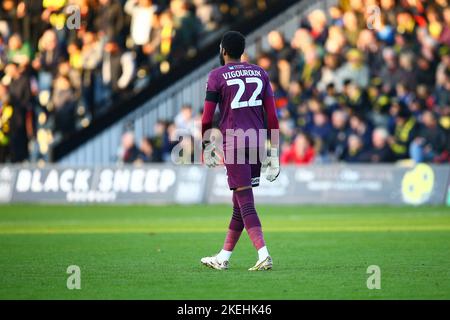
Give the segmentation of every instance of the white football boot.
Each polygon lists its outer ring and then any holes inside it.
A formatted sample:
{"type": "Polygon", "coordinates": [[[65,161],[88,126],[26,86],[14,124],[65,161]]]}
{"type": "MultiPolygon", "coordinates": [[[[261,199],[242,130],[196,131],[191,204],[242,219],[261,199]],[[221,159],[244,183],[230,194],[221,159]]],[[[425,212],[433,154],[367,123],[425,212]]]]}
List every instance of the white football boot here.
{"type": "Polygon", "coordinates": [[[201,259],[201,263],[206,266],[217,270],[227,270],[229,266],[229,262],[226,260],[222,262],[219,262],[217,258],[217,256],[213,256],[209,257],[205,257],[201,259]]]}
{"type": "Polygon", "coordinates": [[[271,270],[273,266],[272,258],[269,256],[267,256],[267,258],[261,261],[259,261],[252,267],[247,270],[251,271],[262,271],[271,270]]]}

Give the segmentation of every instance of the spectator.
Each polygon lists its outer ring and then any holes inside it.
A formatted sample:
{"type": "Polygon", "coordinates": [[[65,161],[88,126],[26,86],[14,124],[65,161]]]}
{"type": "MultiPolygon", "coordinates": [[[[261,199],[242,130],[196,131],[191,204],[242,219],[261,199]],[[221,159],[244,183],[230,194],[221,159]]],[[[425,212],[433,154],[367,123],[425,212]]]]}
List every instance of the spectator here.
{"type": "Polygon", "coordinates": [[[369,105],[369,101],[366,90],[360,87],[354,82],[349,82],[347,85],[343,95],[344,95],[345,101],[346,104],[352,114],[364,115],[368,113],[370,109],[369,105]]]}
{"type": "Polygon", "coordinates": [[[341,110],[335,110],[332,115],[332,127],[327,146],[328,150],[332,156],[336,160],[343,160],[346,152],[348,136],[350,135],[350,130],[348,126],[348,114],[341,110]]]}
{"type": "Polygon", "coordinates": [[[412,142],[409,150],[411,158],[416,162],[432,162],[442,154],[446,148],[447,138],[445,131],[439,124],[437,115],[430,111],[425,111],[422,116],[422,125],[418,131],[417,135],[412,142]]]}
{"type": "Polygon", "coordinates": [[[201,22],[195,14],[195,7],[185,0],[172,0],[170,3],[170,10],[173,15],[175,28],[176,29],[174,41],[175,45],[174,51],[175,59],[186,54],[192,57],[195,53],[195,49],[198,43],[202,28],[201,22]]]}
{"type": "Polygon", "coordinates": [[[172,13],[168,10],[167,10],[160,14],[157,26],[155,29],[153,40],[144,47],[144,51],[146,54],[150,54],[150,58],[153,65],[152,72],[153,76],[161,74],[167,74],[170,70],[170,64],[173,59],[173,51],[174,37],[176,32],[172,13]]]}
{"type": "Polygon", "coordinates": [[[154,6],[151,0],[127,0],[124,9],[127,14],[131,15],[131,38],[133,41],[135,48],[137,62],[138,66],[145,62],[145,56],[143,50],[143,46],[150,42],[150,37],[152,32],[152,28],[154,24],[153,19],[155,18],[156,6],[154,6]]]}
{"type": "Polygon", "coordinates": [[[74,116],[75,112],[76,100],[75,94],[68,77],[60,75],[55,79],[53,86],[52,99],[52,104],[51,109],[54,109],[55,113],[55,131],[59,131],[64,134],[68,134],[74,130],[74,116]]]}
{"type": "Polygon", "coordinates": [[[268,35],[268,42],[271,49],[269,53],[271,57],[278,61],[277,65],[277,69],[280,86],[286,91],[288,90],[291,77],[291,66],[289,62],[291,58],[292,54],[291,49],[287,46],[283,36],[280,32],[273,30],[268,35]]]}
{"type": "Polygon", "coordinates": [[[30,47],[28,43],[22,41],[22,37],[18,34],[13,34],[8,41],[8,55],[7,53],[8,62],[17,64],[23,67],[27,65],[30,61],[31,57],[31,51],[30,47]]]}
{"type": "Polygon", "coordinates": [[[331,84],[327,84],[326,91],[323,95],[323,99],[325,110],[327,114],[327,115],[331,115],[333,111],[339,109],[339,97],[336,91],[334,84],[330,83],[331,84]]]}
{"type": "Polygon", "coordinates": [[[278,61],[283,60],[289,60],[292,54],[292,50],[287,44],[286,46],[286,41],[280,31],[272,30],[274,31],[269,32],[267,38],[270,49],[269,53],[272,57],[278,61]]]}
{"type": "Polygon", "coordinates": [[[336,79],[336,84],[340,90],[343,85],[344,80],[348,79],[355,83],[358,86],[362,88],[366,88],[368,84],[369,80],[369,71],[368,67],[364,63],[362,54],[359,50],[355,49],[351,49],[346,55],[347,61],[342,67],[337,70],[336,79]]]}
{"type": "Polygon", "coordinates": [[[409,154],[409,146],[412,140],[416,137],[417,127],[417,123],[414,117],[410,115],[409,110],[401,109],[395,117],[394,135],[387,140],[394,155],[394,159],[399,160],[406,159],[409,154]]]}
{"type": "Polygon", "coordinates": [[[441,79],[438,79],[438,83],[435,89],[434,96],[435,96],[437,107],[438,105],[437,112],[445,116],[450,115],[450,69],[447,69],[443,74],[441,79]]]}
{"type": "Polygon", "coordinates": [[[121,35],[124,25],[124,13],[121,4],[118,0],[99,0],[99,6],[96,17],[95,22],[96,28],[99,32],[99,37],[105,37],[108,39],[118,39],[121,35]]]}
{"type": "Polygon", "coordinates": [[[382,127],[387,128],[389,120],[389,110],[391,102],[391,97],[383,91],[383,84],[381,78],[374,78],[372,83],[368,89],[368,99],[367,103],[372,106],[372,110],[368,112],[368,120],[376,127],[382,127]]]}
{"type": "Polygon", "coordinates": [[[315,152],[312,139],[304,133],[299,133],[295,139],[293,144],[288,148],[282,152],[280,160],[282,164],[295,164],[299,165],[304,164],[311,164],[314,160],[315,156],[315,152]]]}
{"type": "Polygon", "coordinates": [[[346,154],[344,158],[345,161],[351,163],[359,162],[363,162],[364,161],[363,154],[363,143],[361,139],[358,135],[354,134],[351,134],[348,139],[347,146],[346,154]]]}
{"type": "Polygon", "coordinates": [[[166,129],[167,129],[167,125],[164,121],[160,120],[155,123],[154,130],[153,129],[154,135],[152,139],[153,141],[153,156],[155,160],[155,162],[163,162],[163,160],[165,156],[164,155],[167,151],[168,139],[168,135],[166,129]]]}
{"type": "Polygon", "coordinates": [[[356,46],[361,52],[364,56],[364,60],[368,62],[367,63],[369,70],[370,75],[377,75],[381,69],[384,64],[381,53],[380,55],[381,46],[375,34],[372,30],[364,29],[360,32],[356,46]]]}
{"type": "Polygon", "coordinates": [[[329,24],[341,27],[343,26],[343,22],[342,18],[343,14],[342,10],[339,7],[335,6],[331,6],[328,11],[331,18],[331,23],[329,24]]]}
{"type": "Polygon", "coordinates": [[[339,61],[338,60],[338,56],[333,54],[327,54],[324,58],[324,65],[321,71],[321,77],[319,82],[317,85],[317,89],[320,91],[325,91],[326,87],[330,84],[335,85],[335,80],[339,61]]]}
{"type": "Polygon", "coordinates": [[[182,107],[179,114],[175,117],[175,125],[178,132],[178,135],[194,135],[195,133],[195,128],[193,115],[192,106],[188,104],[186,104],[182,106],[182,107]]]}
{"type": "Polygon", "coordinates": [[[135,137],[133,132],[129,131],[128,131],[123,134],[122,138],[122,142],[121,149],[119,152],[119,161],[125,163],[132,163],[139,159],[140,152],[136,145],[135,144],[135,137]]]}
{"type": "Polygon", "coordinates": [[[142,46],[150,41],[150,35],[152,31],[153,21],[154,16],[156,11],[156,6],[153,5],[152,0],[127,0],[124,9],[127,14],[131,15],[131,37],[135,45],[142,46]]]}
{"type": "Polygon", "coordinates": [[[7,47],[8,47],[3,36],[0,33],[0,70],[3,70],[5,66],[8,62],[7,55],[7,47]]]}
{"type": "Polygon", "coordinates": [[[144,137],[141,142],[140,147],[140,151],[137,160],[142,162],[144,163],[148,163],[155,162],[154,153],[153,143],[151,138],[149,137],[144,137]]]}
{"type": "Polygon", "coordinates": [[[417,62],[417,83],[420,85],[424,85],[428,88],[430,88],[434,85],[435,77],[435,72],[434,67],[430,62],[429,60],[422,56],[419,56],[417,62]]]}
{"type": "MultiPolygon", "coordinates": [[[[172,160],[171,157],[171,153],[173,149],[177,144],[181,142],[184,147],[188,148],[191,147],[187,145],[188,141],[191,137],[192,136],[186,135],[180,135],[180,131],[177,128],[176,124],[173,122],[169,122],[166,129],[167,131],[167,140],[164,151],[163,156],[163,160],[164,162],[168,162],[172,160]],[[187,138],[189,139],[184,139],[187,138]]],[[[183,155],[187,160],[188,155],[185,153],[183,155]]]]}
{"type": "Polygon", "coordinates": [[[2,81],[9,84],[8,87],[10,102],[13,108],[13,115],[11,119],[11,137],[10,142],[11,162],[21,162],[27,160],[29,155],[28,144],[33,131],[32,122],[31,98],[32,96],[29,84],[30,81],[24,69],[15,64],[8,64],[5,68],[5,75],[2,81]]]}
{"type": "Polygon", "coordinates": [[[110,99],[122,90],[126,89],[129,85],[135,73],[135,65],[132,53],[130,52],[123,52],[117,41],[111,40],[105,44],[103,51],[103,57],[101,61],[102,67],[102,72],[101,76],[103,84],[102,98],[107,101],[110,99]]]}
{"type": "Polygon", "coordinates": [[[356,13],[353,11],[346,11],[343,16],[343,22],[346,38],[350,45],[354,47],[356,44],[358,35],[360,31],[360,28],[358,24],[358,19],[356,13]]]}
{"type": "Polygon", "coordinates": [[[324,45],[328,35],[327,24],[327,19],[325,14],[322,10],[316,9],[311,12],[308,16],[308,21],[311,27],[311,34],[315,42],[321,44],[319,45],[324,45]]]}
{"type": "Polygon", "coordinates": [[[11,153],[10,150],[10,146],[11,142],[10,138],[11,134],[11,122],[13,115],[14,110],[12,106],[9,101],[8,90],[6,86],[0,83],[0,163],[4,163],[8,160],[11,153]]]}
{"type": "Polygon", "coordinates": [[[373,147],[361,155],[361,159],[368,162],[375,163],[382,163],[389,162],[393,161],[392,152],[387,142],[389,135],[388,131],[384,128],[376,128],[372,134],[372,143],[373,147]]]}
{"type": "Polygon", "coordinates": [[[332,127],[329,122],[328,117],[325,112],[320,111],[314,114],[313,119],[313,123],[309,131],[313,138],[315,138],[319,146],[320,146],[319,151],[322,155],[327,149],[327,145],[332,131],[332,127]]]}
{"type": "Polygon", "coordinates": [[[444,24],[441,33],[439,37],[439,41],[440,43],[445,45],[450,46],[450,7],[447,6],[444,10],[443,12],[444,24]]]}
{"type": "Polygon", "coordinates": [[[399,62],[400,67],[399,74],[399,83],[400,83],[404,84],[406,89],[414,88],[417,84],[417,72],[414,66],[413,59],[414,61],[414,54],[411,52],[406,52],[401,54],[400,53],[399,62]]]}
{"type": "Polygon", "coordinates": [[[59,63],[63,58],[61,50],[59,49],[57,35],[55,31],[51,29],[45,31],[40,40],[39,51],[33,61],[32,65],[34,70],[38,72],[38,84],[40,92],[49,92],[59,63]]]}
{"type": "Polygon", "coordinates": [[[400,70],[398,66],[397,57],[395,51],[391,47],[387,47],[383,49],[382,53],[384,64],[381,70],[379,75],[383,82],[384,86],[386,86],[390,92],[400,80],[400,70]]]}
{"type": "Polygon", "coordinates": [[[97,38],[95,33],[91,32],[86,32],[83,37],[83,44],[81,53],[82,65],[82,103],[90,112],[91,116],[95,116],[96,111],[95,106],[96,99],[98,99],[100,95],[98,90],[96,90],[96,85],[98,88],[99,79],[99,75],[97,68],[101,61],[102,55],[102,48],[101,44],[97,38]]]}
{"type": "Polygon", "coordinates": [[[350,117],[350,128],[351,134],[358,136],[363,144],[363,149],[367,149],[371,147],[372,128],[371,127],[369,123],[360,115],[359,114],[355,114],[350,117]]]}
{"type": "Polygon", "coordinates": [[[311,46],[305,47],[303,53],[304,58],[304,62],[302,66],[300,74],[298,75],[303,84],[308,88],[310,88],[314,85],[320,80],[321,74],[321,69],[322,63],[318,52],[318,48],[312,44],[311,46]]]}

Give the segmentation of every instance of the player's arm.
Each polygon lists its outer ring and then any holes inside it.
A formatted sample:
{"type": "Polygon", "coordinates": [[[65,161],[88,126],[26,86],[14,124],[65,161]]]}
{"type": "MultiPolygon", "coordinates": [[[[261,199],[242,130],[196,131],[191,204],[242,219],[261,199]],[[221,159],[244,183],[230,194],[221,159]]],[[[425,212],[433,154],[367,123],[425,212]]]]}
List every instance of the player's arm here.
{"type": "Polygon", "coordinates": [[[208,100],[208,95],[210,95],[210,99],[212,99],[211,96],[214,93],[208,92],[207,93],[204,105],[202,117],[202,138],[203,142],[207,142],[210,141],[210,132],[209,132],[212,127],[213,119],[216,107],[217,102],[211,101],[213,100],[208,100]]]}
{"type": "Polygon", "coordinates": [[[263,106],[265,111],[267,122],[267,126],[268,132],[270,139],[270,149],[267,157],[263,164],[267,172],[266,178],[271,182],[275,180],[278,176],[280,172],[279,157],[279,124],[276,112],[274,96],[271,86],[268,80],[266,91],[263,100],[263,106]]]}
{"type": "Polygon", "coordinates": [[[267,126],[269,137],[270,137],[271,147],[276,148],[280,147],[279,146],[279,124],[276,112],[274,96],[273,95],[269,96],[266,96],[263,101],[264,109],[266,114],[267,122],[267,126]]]}
{"type": "Polygon", "coordinates": [[[215,147],[213,143],[211,143],[211,132],[214,115],[216,106],[220,99],[220,94],[216,87],[216,83],[214,80],[214,75],[211,73],[208,78],[207,89],[204,105],[202,117],[202,123],[201,127],[202,133],[202,141],[203,153],[205,164],[209,167],[214,167],[219,164],[220,160],[215,153],[215,147]]]}

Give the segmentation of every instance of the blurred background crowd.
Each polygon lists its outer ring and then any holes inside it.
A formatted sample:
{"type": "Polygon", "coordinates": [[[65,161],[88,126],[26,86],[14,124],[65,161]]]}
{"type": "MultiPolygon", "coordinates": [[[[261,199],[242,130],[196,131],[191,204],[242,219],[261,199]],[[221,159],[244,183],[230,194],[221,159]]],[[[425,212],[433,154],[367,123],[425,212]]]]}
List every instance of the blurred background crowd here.
{"type": "Polygon", "coordinates": [[[408,0],[404,1],[387,0],[375,1],[350,0],[340,2],[340,6],[331,6],[327,12],[319,10],[311,12],[291,39],[285,39],[281,33],[274,31],[268,35],[270,50],[261,54],[256,62],[267,70],[273,82],[283,143],[281,162],[301,164],[305,163],[338,161],[355,162],[392,162],[409,158],[417,162],[449,162],[450,96],[450,10],[447,0],[425,1],[408,0]],[[374,19],[371,15],[373,6],[378,6],[380,15],[374,19]]]}
{"type": "Polygon", "coordinates": [[[198,51],[233,21],[250,16],[266,8],[266,0],[242,0],[236,1],[214,0],[10,0],[1,0],[0,8],[0,162],[48,161],[50,144],[78,129],[89,126],[94,118],[105,113],[116,99],[134,95],[149,84],[187,59],[195,57],[198,51]]]}
{"type": "MultiPolygon", "coordinates": [[[[263,67],[269,74],[274,90],[282,140],[281,164],[327,163],[340,161],[356,163],[379,163],[400,161],[408,159],[418,162],[449,163],[450,159],[450,8],[447,0],[425,1],[408,0],[404,1],[387,0],[375,1],[350,0],[340,1],[339,6],[332,6],[327,11],[315,10],[303,21],[291,39],[286,39],[281,32],[274,30],[267,35],[270,50],[261,50],[255,60],[245,58],[263,67]],[[368,6],[380,6],[379,20],[369,18],[368,6]]],[[[177,127],[191,125],[193,141],[199,137],[199,115],[193,115],[190,106],[184,106],[174,123],[158,123],[154,143],[142,142],[145,150],[150,144],[155,156],[152,161],[168,160],[172,145],[169,138],[177,127]]],[[[128,152],[123,160],[128,161],[128,152]]],[[[192,149],[199,144],[194,143],[192,149]]]]}
{"type": "MultiPolygon", "coordinates": [[[[408,159],[418,162],[449,163],[450,157],[450,11],[448,0],[342,0],[326,10],[313,10],[301,23],[290,39],[275,29],[267,35],[268,49],[260,49],[255,58],[244,57],[268,71],[274,90],[282,140],[281,159],[282,164],[302,164],[339,162],[391,162],[408,159]],[[367,9],[374,6],[379,7],[378,13],[367,9]]],[[[23,1],[3,0],[0,15],[0,105],[1,111],[0,162],[45,159],[48,146],[57,134],[62,134],[88,124],[116,95],[135,90],[170,70],[173,64],[182,57],[195,55],[200,41],[241,15],[254,13],[265,1],[213,1],[87,0],[69,1],[61,0],[23,1]],[[82,25],[80,30],[69,30],[62,25],[69,14],[63,10],[74,3],[81,7],[82,25]],[[7,122],[11,107],[15,110],[15,120],[7,122]]],[[[190,138],[184,139],[186,163],[193,155],[193,150],[200,145],[200,113],[194,113],[191,105],[185,105],[173,121],[158,121],[151,136],[138,141],[130,130],[124,133],[116,161],[128,163],[169,161],[177,132],[184,131],[190,138]]]]}

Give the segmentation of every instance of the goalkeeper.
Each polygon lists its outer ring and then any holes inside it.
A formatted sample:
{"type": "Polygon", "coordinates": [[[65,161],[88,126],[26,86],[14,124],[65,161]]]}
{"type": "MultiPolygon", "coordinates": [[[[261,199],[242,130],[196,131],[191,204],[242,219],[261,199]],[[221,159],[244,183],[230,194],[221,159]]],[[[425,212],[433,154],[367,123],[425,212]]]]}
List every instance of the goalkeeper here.
{"type": "Polygon", "coordinates": [[[217,255],[202,258],[201,263],[209,267],[220,270],[227,269],[232,252],[239,239],[244,227],[258,253],[258,259],[255,265],[248,270],[252,271],[267,270],[272,269],[272,259],[269,254],[264,238],[260,220],[255,208],[253,192],[252,188],[259,185],[261,166],[266,172],[266,178],[272,182],[277,178],[280,172],[278,150],[278,120],[276,116],[274,98],[268,75],[261,67],[240,60],[245,48],[245,38],[239,33],[232,30],[224,34],[220,46],[220,61],[222,66],[211,71],[208,78],[206,96],[202,120],[202,127],[204,154],[204,161],[208,167],[216,167],[220,161],[218,155],[220,147],[211,141],[210,131],[216,106],[219,105],[220,117],[219,126],[223,139],[224,162],[227,174],[229,188],[233,191],[233,213],[223,248],[217,255]],[[259,150],[266,150],[267,131],[263,119],[267,118],[267,128],[272,141],[269,155],[260,157],[259,150]]]}

